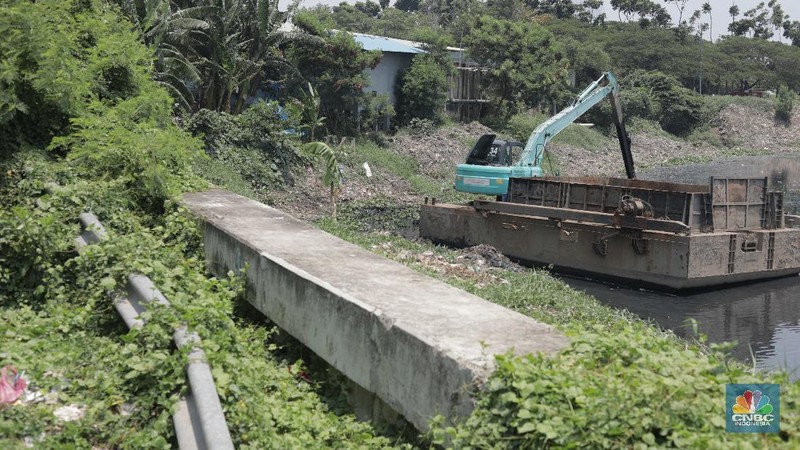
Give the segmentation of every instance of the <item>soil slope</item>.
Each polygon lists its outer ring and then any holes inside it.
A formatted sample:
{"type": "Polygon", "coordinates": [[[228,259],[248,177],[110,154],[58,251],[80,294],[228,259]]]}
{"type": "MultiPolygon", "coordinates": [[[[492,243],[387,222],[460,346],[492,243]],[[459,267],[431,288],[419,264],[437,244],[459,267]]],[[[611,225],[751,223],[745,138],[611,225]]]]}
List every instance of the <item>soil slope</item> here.
{"type": "MultiPolygon", "coordinates": [[[[415,189],[408,178],[381,168],[372,161],[350,160],[341,166],[344,181],[339,194],[339,202],[381,197],[403,204],[420,203],[423,196],[445,197],[452,188],[452,178],[456,165],[463,162],[470,145],[482,134],[492,132],[489,128],[477,123],[455,125],[434,130],[403,131],[387,139],[388,150],[402,156],[411,156],[417,162],[419,175],[431,186],[427,190],[415,189]],[[370,164],[373,177],[367,178],[363,162],[370,164]]],[[[763,107],[737,104],[730,104],[721,110],[707,134],[707,138],[699,143],[677,138],[665,133],[636,133],[632,135],[632,149],[638,175],[644,174],[649,169],[666,165],[674,166],[694,162],[704,162],[728,159],[738,155],[764,155],[800,152],[800,119],[788,126],[775,123],[772,112],[763,107]],[[713,146],[706,141],[717,142],[713,146]]],[[[548,148],[563,176],[613,176],[624,177],[624,168],[615,139],[609,138],[602,147],[589,149],[551,142],[548,148]]],[[[269,193],[263,200],[302,219],[312,220],[329,213],[329,191],[319,182],[319,169],[308,167],[296,175],[296,183],[280,192],[269,193]]],[[[800,107],[795,108],[794,116],[800,118],[800,107]]],[[[342,147],[346,154],[349,143],[342,147]]]]}

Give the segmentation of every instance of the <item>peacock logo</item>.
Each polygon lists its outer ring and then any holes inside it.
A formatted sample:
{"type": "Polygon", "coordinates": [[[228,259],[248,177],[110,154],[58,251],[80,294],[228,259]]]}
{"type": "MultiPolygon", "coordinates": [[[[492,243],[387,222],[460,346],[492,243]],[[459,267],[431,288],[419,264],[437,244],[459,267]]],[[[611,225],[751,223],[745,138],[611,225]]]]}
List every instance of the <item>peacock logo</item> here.
{"type": "Polygon", "coordinates": [[[762,393],[760,390],[750,391],[752,390],[747,390],[741,395],[737,396],[736,401],[732,408],[732,412],[735,414],[754,414],[765,415],[769,414],[773,411],[773,407],[770,403],[770,398],[762,393]]]}
{"type": "Polygon", "coordinates": [[[726,431],[738,433],[776,433],[780,431],[780,386],[776,384],[727,384],[726,389],[726,431]]]}

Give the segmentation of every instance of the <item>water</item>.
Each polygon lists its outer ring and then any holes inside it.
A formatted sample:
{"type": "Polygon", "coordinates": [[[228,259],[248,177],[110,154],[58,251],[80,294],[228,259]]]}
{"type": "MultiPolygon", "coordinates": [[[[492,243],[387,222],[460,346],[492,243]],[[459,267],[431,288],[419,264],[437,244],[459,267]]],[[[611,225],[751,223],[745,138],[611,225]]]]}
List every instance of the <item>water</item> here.
{"type": "Polygon", "coordinates": [[[582,279],[562,278],[565,282],[575,289],[592,295],[605,304],[620,309],[626,309],[642,318],[649,319],[685,338],[694,338],[694,331],[687,324],[687,319],[694,319],[697,324],[697,332],[706,335],[709,343],[738,342],[732,353],[734,357],[748,364],[753,364],[754,357],[756,367],[763,369],[784,369],[796,380],[800,379],[800,275],[787,278],[683,296],[676,296],[662,293],[616,287],[582,279]]]}
{"type": "MultiPolygon", "coordinates": [[[[578,279],[564,279],[574,288],[591,294],[607,305],[628,310],[644,318],[649,319],[683,337],[693,338],[693,330],[686,325],[688,319],[695,319],[698,333],[706,334],[709,343],[739,342],[733,350],[733,356],[747,363],[763,369],[779,368],[788,371],[793,379],[800,379],[800,275],[788,278],[681,296],[615,287],[578,279]]],[[[783,191],[785,195],[784,208],[788,214],[800,214],[800,157],[744,157],[725,161],[655,169],[641,176],[642,179],[683,183],[708,184],[710,176],[727,177],[768,177],[770,188],[783,191]]]]}

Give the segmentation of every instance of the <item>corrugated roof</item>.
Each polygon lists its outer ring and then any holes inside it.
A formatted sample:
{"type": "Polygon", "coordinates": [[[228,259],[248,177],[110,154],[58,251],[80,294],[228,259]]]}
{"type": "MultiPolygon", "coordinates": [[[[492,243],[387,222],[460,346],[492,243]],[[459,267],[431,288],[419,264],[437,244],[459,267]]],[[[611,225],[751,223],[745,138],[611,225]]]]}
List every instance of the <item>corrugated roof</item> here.
{"type": "Polygon", "coordinates": [[[356,42],[360,43],[365,50],[378,50],[384,52],[389,52],[415,54],[426,53],[425,51],[417,47],[417,43],[410,41],[386,37],[357,33],[351,33],[356,42]]]}

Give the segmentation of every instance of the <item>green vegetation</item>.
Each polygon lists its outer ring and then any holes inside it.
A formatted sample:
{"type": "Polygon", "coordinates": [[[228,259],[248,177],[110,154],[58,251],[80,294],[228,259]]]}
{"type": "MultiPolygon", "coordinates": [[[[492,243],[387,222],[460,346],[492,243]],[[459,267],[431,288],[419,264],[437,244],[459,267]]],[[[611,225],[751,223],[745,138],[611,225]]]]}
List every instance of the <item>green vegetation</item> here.
{"type": "Polygon", "coordinates": [[[795,97],[796,99],[796,93],[785,86],[779,87],[775,101],[775,116],[776,120],[785,124],[790,124],[791,122],[795,97]]]}
{"type": "MultiPolygon", "coordinates": [[[[3,130],[19,147],[6,148],[0,159],[0,355],[0,364],[18,367],[40,399],[0,408],[0,448],[21,448],[27,439],[37,448],[77,447],[172,448],[175,440],[171,420],[177,398],[186,392],[185,353],[172,350],[171,335],[175,324],[185,323],[200,335],[212,369],[233,438],[238,448],[379,448],[407,446],[402,438],[388,439],[341,407],[339,386],[324,366],[319,370],[306,369],[290,344],[277,344],[270,326],[244,320],[237,309],[244,291],[240,278],[221,280],[207,276],[197,223],[172,201],[182,192],[208,186],[192,169],[205,158],[201,142],[176,127],[171,118],[171,101],[166,91],[150,80],[141,60],[120,58],[130,64],[130,86],[112,97],[88,83],[80,95],[62,97],[59,112],[70,119],[71,129],[45,129],[40,132],[57,134],[47,152],[28,143],[31,121],[39,117],[34,108],[18,108],[3,130]],[[113,308],[109,295],[122,288],[129,273],[147,274],[175,306],[169,310],[153,306],[144,313],[148,324],[140,330],[127,331],[113,308]],[[85,210],[95,212],[108,229],[110,238],[77,254],[72,246],[78,232],[77,215],[85,210]],[[82,419],[66,422],[53,413],[68,404],[84,412],[82,419]]],[[[97,78],[115,57],[92,47],[84,58],[66,58],[71,64],[51,71],[62,52],[81,55],[87,23],[97,27],[95,45],[111,41],[129,55],[147,55],[146,49],[127,31],[130,27],[101,1],[47,1],[32,3],[21,0],[4,7],[2,24],[34,24],[20,29],[19,43],[30,43],[2,69],[15,74],[25,86],[4,84],[4,94],[18,92],[18,102],[47,99],[60,77],[80,84],[97,78]]],[[[15,49],[3,46],[4,56],[15,49]]]]}
{"type": "MultiPolygon", "coordinates": [[[[15,365],[43,399],[0,408],[0,447],[21,447],[27,439],[42,448],[81,447],[169,448],[175,443],[170,419],[177,399],[186,392],[185,354],[173,351],[170,336],[175,324],[186,323],[202,337],[234,440],[239,448],[408,448],[420,443],[403,436],[388,438],[371,424],[358,422],[343,404],[339,377],[323,364],[309,370],[294,343],[282,344],[269,325],[244,319],[242,279],[209,277],[205,270],[198,227],[174,201],[181,193],[208,187],[208,180],[256,197],[291,181],[296,168],[307,161],[297,150],[300,139],[351,134],[374,126],[389,111],[385,99],[365,95],[365,70],[378,64],[379,55],[362,51],[348,34],[327,32],[332,27],[431,41],[469,46],[475,60],[490,67],[485,87],[497,107],[490,119],[521,139],[545,116],[526,113],[564,103],[574,93],[566,76],[572,71],[581,87],[609,68],[619,71],[630,92],[624,103],[634,114],[630,128],[665,130],[710,142],[704,127],[723,102],[749,102],[773,110],[769,100],[708,98],[697,93],[698,51],[704,45],[704,94],[784,84],[798,90],[798,48],[760,39],[770,32],[764,21],[738,23],[734,34],[758,34],[758,40],[735,36],[705,44],[700,14],[671,28],[662,8],[642,9],[643,2],[614,2],[613,9],[639,23],[607,23],[596,2],[401,2],[402,10],[369,1],[297,13],[295,35],[278,30],[285,17],[269,1],[198,1],[5,0],[0,11],[0,318],[0,366],[15,365]],[[132,272],[148,274],[176,308],[148,308],[146,328],[127,331],[108,300],[132,272]],[[79,212],[97,213],[113,237],[78,254],[73,249],[79,212]],[[248,96],[281,85],[278,102],[261,102],[246,108],[248,96]],[[84,418],[66,423],[52,413],[65,404],[82,407],[84,418]],[[351,111],[367,105],[363,122],[351,111]],[[175,118],[178,109],[195,113],[175,118]]],[[[502,305],[559,327],[573,339],[570,348],[552,358],[502,356],[473,415],[456,425],[435,421],[429,442],[442,447],[674,447],[793,448],[800,437],[800,384],[779,375],[756,374],[725,358],[724,349],[684,342],[626,313],[609,309],[541,271],[475,273],[475,277],[448,272],[459,252],[401,238],[418,221],[418,209],[384,198],[343,203],[338,221],[323,219],[322,228],[502,305]],[[766,436],[724,434],[720,425],[724,382],[774,381],[783,385],[782,434],[766,436]],[[404,252],[430,253],[448,262],[441,271],[404,252]]],[[[450,173],[423,175],[418,159],[360,139],[353,148],[315,147],[326,158],[326,181],[334,190],[339,161],[353,168],[368,160],[380,177],[405,182],[412,193],[456,201],[450,173]]],[[[425,133],[437,118],[429,115],[441,88],[440,54],[411,68],[430,83],[429,102],[409,102],[405,113],[412,133],[425,133]]],[[[556,139],[570,145],[595,147],[608,140],[598,130],[572,126],[556,139]]],[[[420,85],[406,91],[420,95],[420,85]]]]}
{"type": "Polygon", "coordinates": [[[601,305],[596,299],[575,291],[545,271],[527,270],[520,272],[492,269],[485,275],[455,270],[451,272],[407,256],[429,252],[442,259],[445,267],[463,262],[457,259],[458,252],[423,242],[411,242],[399,236],[410,218],[396,220],[400,213],[375,215],[376,203],[365,202],[343,208],[338,222],[323,221],[318,224],[327,231],[489,300],[558,327],[571,338],[571,346],[554,357],[504,355],[497,359],[497,369],[488,382],[475,411],[465,421],[452,425],[437,421],[431,433],[434,444],[449,448],[571,448],[577,445],[592,448],[795,448],[800,432],[800,382],[790,382],[785,374],[767,375],[752,371],[727,358],[725,345],[703,346],[676,338],[671,332],[663,331],[631,314],[601,305]],[[759,383],[772,382],[781,384],[782,419],[780,435],[731,434],[724,431],[724,384],[729,383],[759,383]]]}
{"type": "MultiPolygon", "coordinates": [[[[596,127],[589,127],[576,124],[571,124],[555,137],[551,142],[573,146],[593,151],[603,151],[609,148],[610,145],[615,145],[608,136],[596,127]]],[[[548,117],[542,114],[531,115],[529,114],[517,114],[510,118],[503,132],[524,143],[536,127],[548,119],[548,117]]]]}
{"type": "Polygon", "coordinates": [[[400,75],[398,98],[398,108],[402,122],[406,124],[413,119],[429,120],[435,124],[439,124],[444,120],[442,110],[447,98],[448,84],[446,71],[433,55],[427,54],[415,56],[410,67],[400,75]]]}

